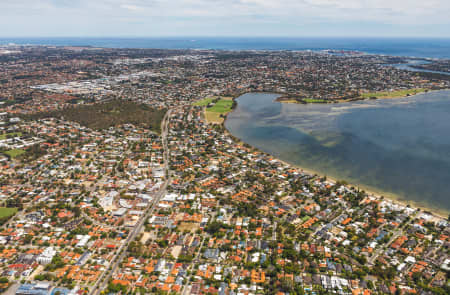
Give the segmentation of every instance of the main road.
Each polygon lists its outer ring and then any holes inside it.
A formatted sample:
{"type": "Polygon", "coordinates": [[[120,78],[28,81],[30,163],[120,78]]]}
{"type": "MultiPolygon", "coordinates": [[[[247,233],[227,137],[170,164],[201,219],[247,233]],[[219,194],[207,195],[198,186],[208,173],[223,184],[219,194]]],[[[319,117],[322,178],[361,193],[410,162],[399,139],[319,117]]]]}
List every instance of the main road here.
{"type": "Polygon", "coordinates": [[[162,131],[161,135],[163,147],[164,168],[166,177],[164,182],[152,201],[146,209],[145,213],[143,215],[132,229],[124,243],[120,246],[115,255],[109,264],[108,267],[102,274],[96,282],[90,292],[91,295],[98,295],[101,291],[106,289],[108,283],[113,274],[117,271],[121,261],[125,258],[127,252],[126,249],[131,241],[132,242],[141,231],[145,221],[152,215],[155,208],[161,199],[166,193],[167,186],[170,180],[169,169],[169,152],[167,140],[169,121],[171,111],[169,108],[163,119],[161,127],[162,131]]]}

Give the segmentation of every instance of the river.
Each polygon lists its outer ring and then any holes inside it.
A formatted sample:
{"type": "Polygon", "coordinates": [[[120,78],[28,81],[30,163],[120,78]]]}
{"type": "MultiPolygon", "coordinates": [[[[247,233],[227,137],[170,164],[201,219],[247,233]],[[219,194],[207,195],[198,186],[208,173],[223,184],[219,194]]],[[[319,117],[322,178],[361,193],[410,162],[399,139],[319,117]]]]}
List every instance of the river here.
{"type": "Polygon", "coordinates": [[[450,211],[450,91],[437,91],[406,98],[362,101],[336,104],[288,104],[276,102],[277,94],[248,93],[237,98],[238,106],[228,116],[225,126],[232,134],[247,143],[284,161],[340,180],[344,180],[378,193],[397,198],[417,206],[422,206],[446,214],[450,211]]]}

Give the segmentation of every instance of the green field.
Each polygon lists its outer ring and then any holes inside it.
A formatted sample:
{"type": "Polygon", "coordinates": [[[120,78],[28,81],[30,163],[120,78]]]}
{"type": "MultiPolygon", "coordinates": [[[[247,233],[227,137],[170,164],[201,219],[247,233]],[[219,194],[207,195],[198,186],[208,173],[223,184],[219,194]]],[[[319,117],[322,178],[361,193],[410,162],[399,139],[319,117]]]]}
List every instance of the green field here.
{"type": "Polygon", "coordinates": [[[15,158],[25,153],[26,151],[22,149],[13,149],[11,150],[5,151],[4,154],[8,155],[12,158],[15,158]]]}
{"type": "Polygon", "coordinates": [[[206,98],[196,102],[192,105],[196,106],[206,106],[214,100],[214,98],[212,97],[208,97],[210,98],[206,98]]]}
{"type": "Polygon", "coordinates": [[[224,120],[223,114],[224,115],[225,115],[232,110],[233,102],[234,101],[230,98],[223,98],[216,102],[214,106],[205,109],[205,117],[207,121],[207,122],[215,124],[221,124],[224,120]]]}
{"type": "Polygon", "coordinates": [[[413,95],[427,91],[425,90],[427,89],[419,88],[415,88],[417,89],[412,89],[393,91],[373,92],[366,93],[362,93],[361,96],[363,98],[369,98],[373,97],[380,98],[393,98],[402,97],[410,95],[413,95]]]}
{"type": "Polygon", "coordinates": [[[7,218],[14,215],[17,211],[17,208],[12,208],[0,207],[0,219],[3,218],[7,218]]]}
{"type": "Polygon", "coordinates": [[[327,100],[322,99],[318,99],[306,98],[308,99],[303,99],[304,102],[309,103],[327,103],[327,100]]]}
{"type": "Polygon", "coordinates": [[[197,101],[192,105],[197,106],[205,107],[205,117],[207,122],[219,124],[223,122],[224,119],[223,116],[232,110],[233,102],[232,97],[227,97],[221,98],[211,107],[206,107],[211,103],[215,103],[213,102],[220,97],[210,97],[197,101]]]}
{"type": "Polygon", "coordinates": [[[228,99],[220,99],[215,105],[207,109],[208,112],[214,112],[224,114],[230,112],[232,108],[233,102],[232,100],[228,99]]]}
{"type": "Polygon", "coordinates": [[[14,137],[20,136],[23,134],[20,132],[14,132],[12,133],[0,134],[0,140],[4,140],[5,139],[9,136],[14,137]]]}

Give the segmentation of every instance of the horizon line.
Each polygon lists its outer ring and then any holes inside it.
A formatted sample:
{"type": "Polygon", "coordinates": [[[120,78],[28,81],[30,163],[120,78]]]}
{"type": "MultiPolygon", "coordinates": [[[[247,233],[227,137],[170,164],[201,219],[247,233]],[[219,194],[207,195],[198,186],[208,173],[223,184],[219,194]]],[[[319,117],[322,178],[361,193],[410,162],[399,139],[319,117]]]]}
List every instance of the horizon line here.
{"type": "Polygon", "coordinates": [[[56,38],[56,39],[63,38],[131,38],[138,38],[136,39],[145,38],[157,39],[174,38],[238,38],[255,39],[274,38],[295,39],[310,38],[317,39],[321,38],[338,39],[342,39],[346,38],[351,39],[359,39],[363,38],[370,39],[449,39],[450,41],[450,36],[355,36],[325,36],[327,35],[319,36],[284,36],[280,35],[266,36],[240,36],[226,35],[222,36],[204,35],[175,35],[147,36],[139,35],[135,36],[131,35],[123,35],[87,36],[82,36],[78,35],[74,36],[46,36],[0,36],[0,39],[23,39],[56,38]]]}

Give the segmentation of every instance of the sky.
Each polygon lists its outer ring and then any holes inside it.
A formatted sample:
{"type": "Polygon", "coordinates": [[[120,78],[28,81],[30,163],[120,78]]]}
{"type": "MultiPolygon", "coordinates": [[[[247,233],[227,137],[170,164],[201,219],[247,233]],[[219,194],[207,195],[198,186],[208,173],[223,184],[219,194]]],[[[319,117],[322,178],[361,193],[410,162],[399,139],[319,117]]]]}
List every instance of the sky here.
{"type": "Polygon", "coordinates": [[[362,37],[437,37],[450,38],[450,0],[445,0],[0,0],[0,37],[152,37],[175,36],[242,36],[267,37],[271,36],[290,37],[362,37]]]}

